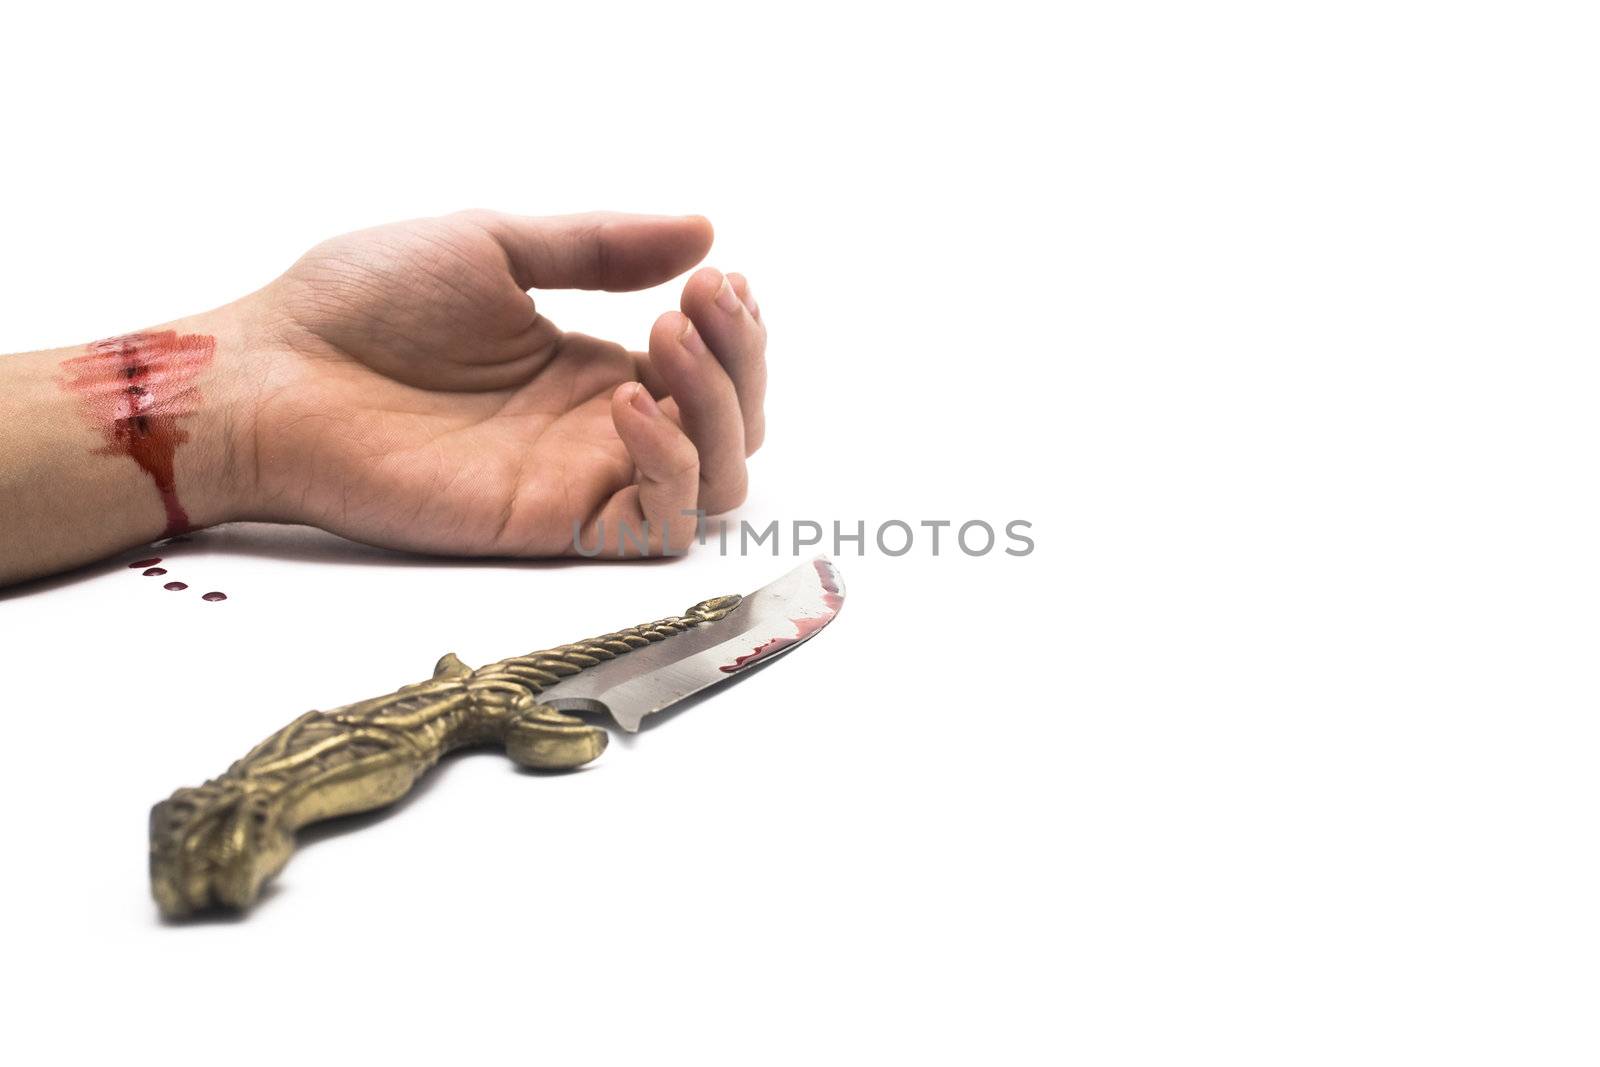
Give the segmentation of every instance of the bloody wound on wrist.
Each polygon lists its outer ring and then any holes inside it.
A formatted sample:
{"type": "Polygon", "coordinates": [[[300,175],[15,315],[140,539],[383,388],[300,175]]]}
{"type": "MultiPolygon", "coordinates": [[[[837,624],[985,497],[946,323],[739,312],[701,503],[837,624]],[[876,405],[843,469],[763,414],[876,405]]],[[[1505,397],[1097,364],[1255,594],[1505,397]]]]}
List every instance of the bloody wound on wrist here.
{"type": "Polygon", "coordinates": [[[174,469],[175,450],[190,438],[178,421],[197,412],[201,396],[194,382],[214,359],[215,337],[199,334],[180,335],[170,330],[157,333],[133,334],[89,344],[88,354],[63,360],[61,386],[78,397],[81,415],[104,435],[106,443],[96,454],[129,456],[155,481],[168,521],[163,536],[172,536],[190,529],[190,520],[178,497],[174,469]]]}

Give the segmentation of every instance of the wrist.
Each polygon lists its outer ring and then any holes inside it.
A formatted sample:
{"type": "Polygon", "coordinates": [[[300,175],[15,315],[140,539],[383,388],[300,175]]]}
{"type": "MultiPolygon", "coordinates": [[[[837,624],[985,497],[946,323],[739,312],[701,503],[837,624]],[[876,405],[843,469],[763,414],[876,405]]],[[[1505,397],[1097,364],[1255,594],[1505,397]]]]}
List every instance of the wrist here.
{"type": "Polygon", "coordinates": [[[190,524],[199,527],[262,517],[258,432],[261,403],[277,361],[258,298],[253,295],[206,313],[161,327],[212,337],[215,349],[208,373],[198,380],[193,429],[179,456],[179,470],[188,472],[195,503],[190,524]],[[195,450],[185,463],[181,453],[189,447],[195,450]]]}
{"type": "Polygon", "coordinates": [[[235,304],[69,350],[60,361],[55,380],[97,446],[87,450],[88,473],[118,480],[127,517],[138,530],[160,536],[250,517],[256,496],[256,411],[259,405],[262,347],[252,305],[248,298],[235,304]]]}
{"type": "MultiPolygon", "coordinates": [[[[259,377],[255,370],[260,346],[247,300],[84,347],[83,362],[101,379],[120,371],[139,395],[127,401],[119,395],[115,407],[101,403],[100,419],[119,418],[98,427],[109,446],[98,451],[122,455],[118,469],[140,491],[153,494],[160,504],[167,534],[250,517],[255,496],[255,415],[259,377]],[[130,420],[129,413],[142,411],[149,416],[130,420]]],[[[80,409],[93,420],[93,405],[80,396],[80,409]]]]}
{"type": "Polygon", "coordinates": [[[227,310],[70,348],[6,356],[0,368],[0,470],[0,585],[87,562],[115,551],[188,529],[242,517],[252,484],[250,390],[239,354],[247,350],[242,318],[227,310]]]}

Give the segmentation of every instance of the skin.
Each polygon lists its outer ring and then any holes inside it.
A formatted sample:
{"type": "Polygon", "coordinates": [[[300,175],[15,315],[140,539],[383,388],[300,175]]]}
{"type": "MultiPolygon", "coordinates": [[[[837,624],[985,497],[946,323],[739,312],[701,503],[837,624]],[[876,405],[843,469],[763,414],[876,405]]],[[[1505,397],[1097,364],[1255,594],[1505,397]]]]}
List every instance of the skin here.
{"type": "MultiPolygon", "coordinates": [[[[766,329],[744,277],[701,268],[684,282],[678,308],[657,318],[644,351],[561,329],[539,313],[528,290],[570,288],[630,291],[662,284],[693,268],[711,248],[712,228],[706,219],[597,213],[545,219],[472,211],[363,230],[319,244],[270,285],[228,306],[155,328],[216,336],[215,360],[198,381],[202,406],[181,424],[191,439],[176,450],[177,491],[195,527],[247,519],[310,524],[374,545],[443,554],[537,557],[573,555],[576,522],[585,552],[617,557],[682,553],[693,541],[695,509],[714,514],[743,502],[747,457],[762,443],[766,329]],[[623,523],[650,536],[646,547],[618,535],[623,523]]],[[[81,346],[0,358],[0,586],[78,566],[161,536],[165,517],[153,483],[129,458],[95,454],[103,439],[59,382],[61,361],[86,352],[81,346]]]]}

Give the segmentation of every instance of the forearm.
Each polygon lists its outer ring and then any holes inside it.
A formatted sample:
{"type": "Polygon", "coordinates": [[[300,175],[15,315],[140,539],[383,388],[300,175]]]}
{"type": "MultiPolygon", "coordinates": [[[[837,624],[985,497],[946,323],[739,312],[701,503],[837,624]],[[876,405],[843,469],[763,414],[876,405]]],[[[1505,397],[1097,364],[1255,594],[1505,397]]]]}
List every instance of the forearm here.
{"type": "Polygon", "coordinates": [[[253,475],[253,436],[248,415],[251,384],[245,369],[252,340],[243,305],[232,306],[116,338],[65,349],[0,357],[0,586],[67,569],[158,538],[240,517],[253,475]]]}

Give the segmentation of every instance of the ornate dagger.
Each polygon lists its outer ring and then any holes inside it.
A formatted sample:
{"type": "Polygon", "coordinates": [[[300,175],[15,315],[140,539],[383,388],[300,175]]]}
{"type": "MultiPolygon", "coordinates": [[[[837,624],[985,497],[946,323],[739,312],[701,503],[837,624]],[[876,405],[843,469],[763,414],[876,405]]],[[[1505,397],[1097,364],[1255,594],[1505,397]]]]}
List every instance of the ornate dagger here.
{"type": "Polygon", "coordinates": [[[700,602],[681,615],[472,669],[451,653],[440,659],[431,678],[386,695],[325,712],[310,711],[261,743],[219,777],[197,787],[181,789],[152,809],[150,823],[152,892],[164,916],[179,917],[210,908],[246,909],[289,860],[298,828],[316,821],[379,808],[397,800],[447,752],[466,746],[502,744],[513,761],[537,769],[571,769],[590,762],[605,750],[608,734],[566,711],[607,711],[624,730],[635,732],[645,717],[802,643],[828,624],[843,606],[844,588],[834,565],[820,556],[749,596],[723,596],[700,602]]]}

